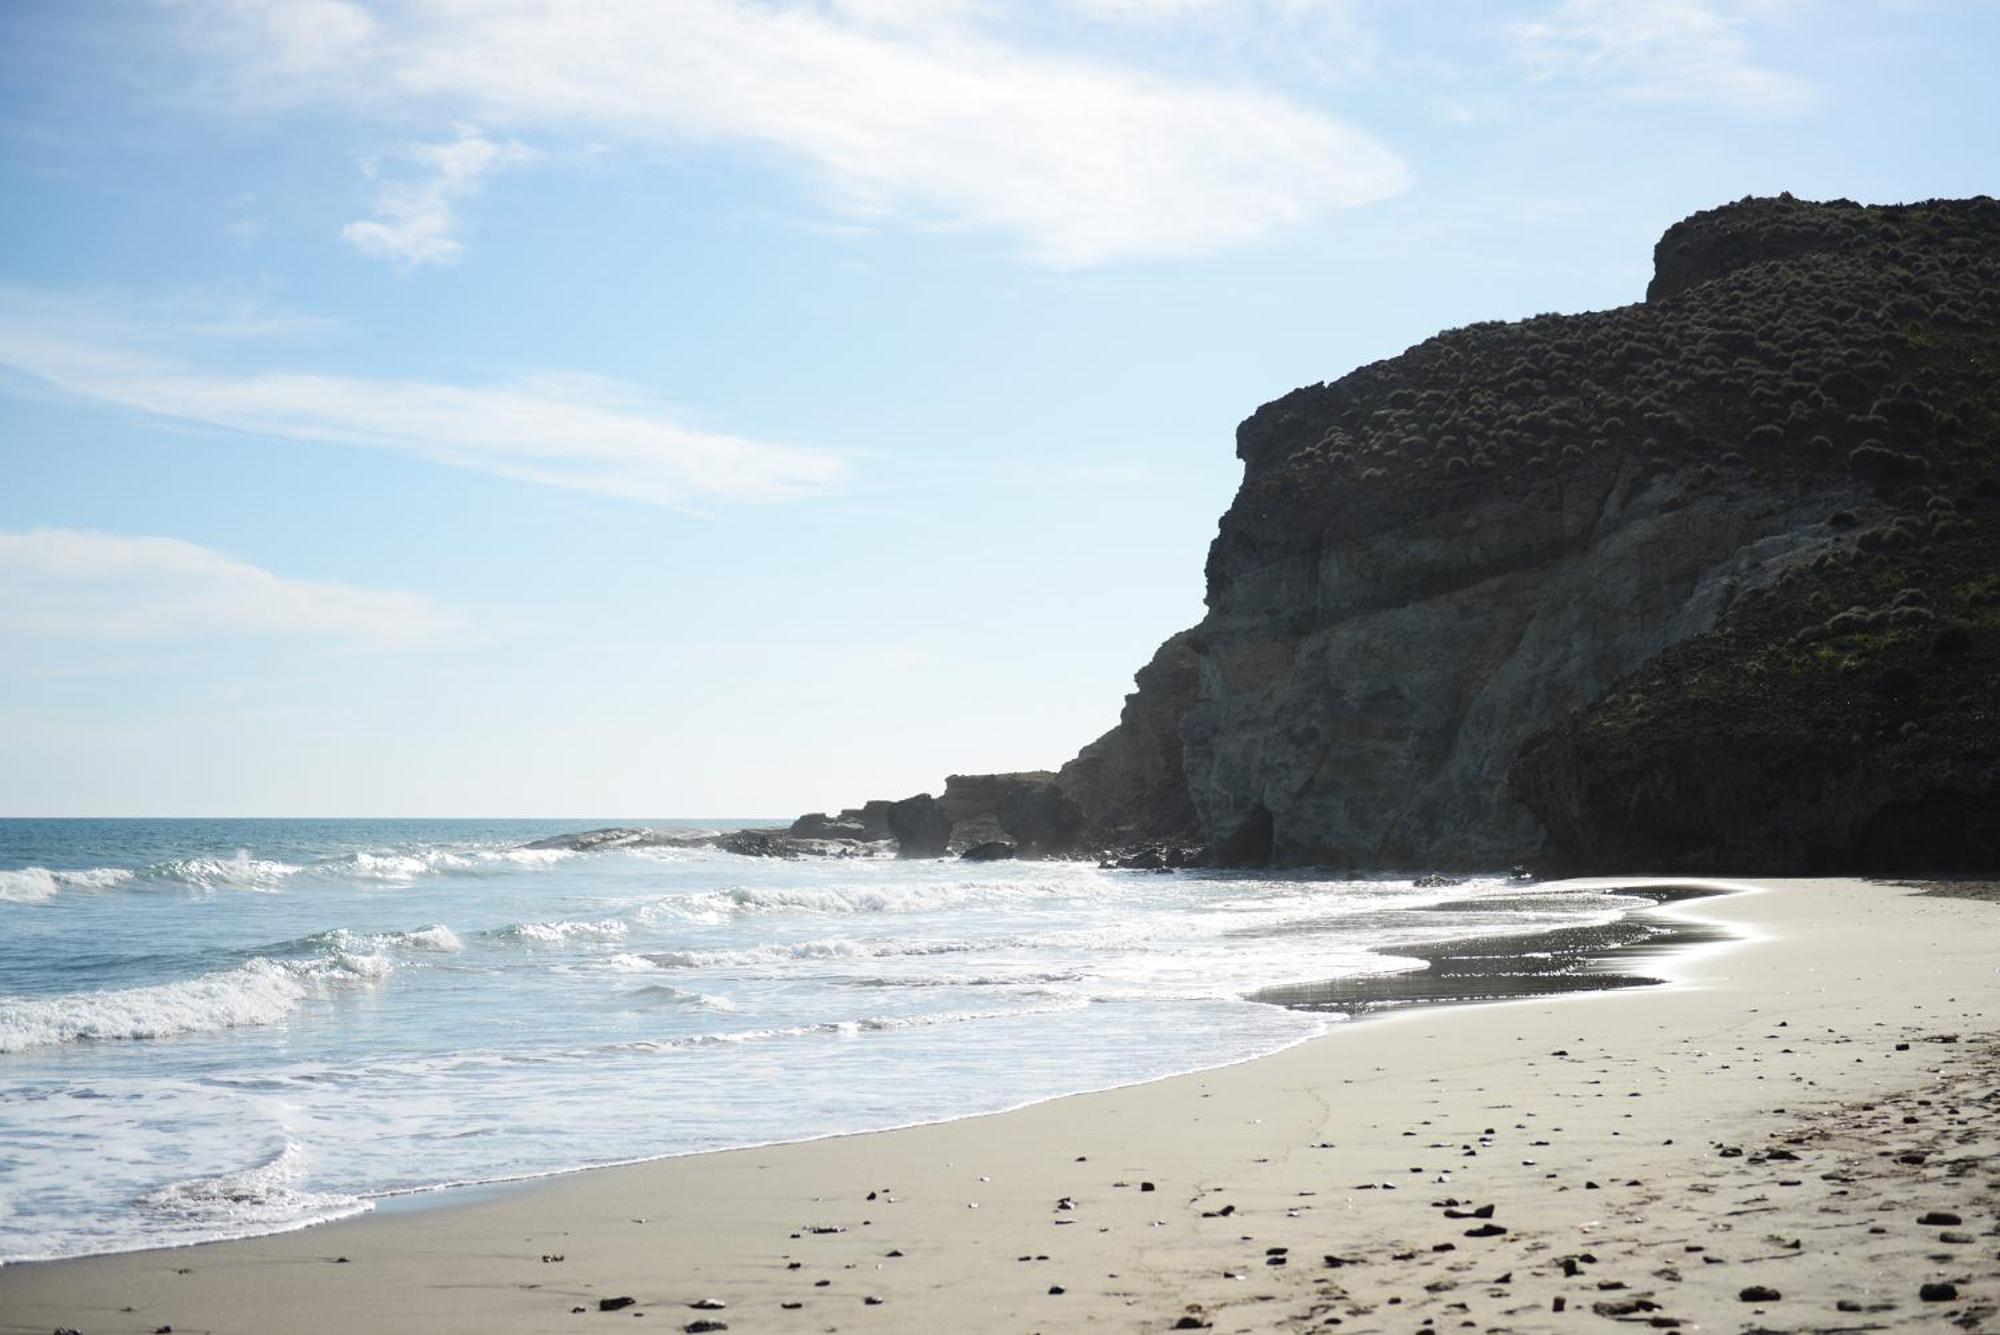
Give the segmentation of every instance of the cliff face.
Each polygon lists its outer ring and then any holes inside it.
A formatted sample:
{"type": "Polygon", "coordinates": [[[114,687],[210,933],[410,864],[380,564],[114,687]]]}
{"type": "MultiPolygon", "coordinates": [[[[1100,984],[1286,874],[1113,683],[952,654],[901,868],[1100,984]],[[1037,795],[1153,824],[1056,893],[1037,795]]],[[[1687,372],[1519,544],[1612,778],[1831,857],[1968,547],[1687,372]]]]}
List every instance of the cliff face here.
{"type": "Polygon", "coordinates": [[[1245,477],[1210,552],[1206,619],[1162,647],[1114,728],[1056,776],[1098,842],[1192,838],[1225,862],[1383,867],[1486,866],[1530,859],[1611,866],[1991,865],[2000,846],[2000,549],[1993,510],[2000,448],[2000,204],[1986,199],[1886,208],[1748,200],[1685,220],[1662,238],[1647,303],[1607,312],[1468,327],[1263,407],[1238,430],[1245,477]]]}

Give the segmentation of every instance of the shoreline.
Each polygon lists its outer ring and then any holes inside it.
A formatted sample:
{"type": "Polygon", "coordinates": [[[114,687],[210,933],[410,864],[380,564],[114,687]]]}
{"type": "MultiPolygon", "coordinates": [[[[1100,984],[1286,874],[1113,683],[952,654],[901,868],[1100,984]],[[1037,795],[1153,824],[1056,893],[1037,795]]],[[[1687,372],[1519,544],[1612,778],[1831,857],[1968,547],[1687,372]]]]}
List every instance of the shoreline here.
{"type": "MultiPolygon", "coordinates": [[[[1543,1050],[1604,1038],[1628,1050],[1613,1066],[1685,1061],[1680,1042],[1705,1025],[1730,1028],[1836,969],[1859,970],[1847,995],[1817,1003],[1853,1043],[1917,995],[1935,1007],[1990,999],[1992,906],[1851,880],[1722,883],[1729,897],[1634,911],[1727,926],[1737,939],[1674,954],[1663,972],[1682,986],[1619,988],[1572,1007],[1579,994],[1476,1005],[1407,1007],[1234,1065],[917,1127],[662,1159],[511,1184],[491,1198],[388,1210],[285,1234],[182,1248],[13,1265],[0,1270],[0,1331],[351,1329],[540,1330],[564,1320],[601,1320],[595,1301],[623,1296],[679,1326],[704,1318],[684,1304],[715,1295],[735,1329],[1015,1329],[1038,1322],[1163,1330],[1189,1315],[1231,1330],[1318,1302],[1367,1330],[1387,1305],[1403,1330],[1465,1282],[1449,1250],[1369,1263],[1370,1281],[1407,1271],[1451,1287],[1371,1298],[1352,1280],[1364,1258],[1325,1267],[1316,1248],[1360,1248],[1349,1221],[1379,1215],[1373,1235],[1428,1194],[1464,1193],[1496,1166],[1431,1149],[1421,1177],[1358,1164],[1409,1157],[1422,1110],[1446,1093],[1484,1108],[1451,1141],[1470,1150],[1515,1102],[1565,1096],[1564,1123],[1601,1153],[1641,1148],[1617,1142],[1631,1109],[1679,1106],[1678,1120],[1746,1116],[1738,1081],[1713,1070],[1609,1116],[1543,1069],[1551,1058],[1509,1059],[1532,1034],[1576,1032],[1543,1050]],[[1255,1221],[1259,1239],[1290,1250],[1245,1256],[1232,1236],[1255,1221]],[[1332,1193],[1345,1194],[1338,1237],[1314,1226],[1332,1193]],[[1290,1193],[1266,1179],[1296,1173],[1290,1193]]],[[[1540,1251],[1518,1252],[1538,1230],[1511,1206],[1487,1250],[1510,1253],[1524,1285],[1540,1251]]],[[[1814,1099],[1872,1087],[1831,1066],[1815,1073],[1814,1099]]],[[[1533,1330],[1549,1318],[1547,1300],[1502,1322],[1533,1330]]],[[[1591,1299],[1655,1304],[1627,1313],[1664,1321],[1665,1298],[1591,1299]]],[[[1552,1138],[1530,1156],[1556,1167],[1564,1151],[1552,1138]]],[[[1634,886],[1640,878],[1597,878],[1580,884],[1634,886]]],[[[1732,1289],[1721,1312],[1748,1317],[1732,1289]]]]}
{"type": "Polygon", "coordinates": [[[1112,1092],[1253,1063],[1327,1036],[1344,1025],[1414,1007],[1473,1005],[1670,983],[1670,978],[1618,967],[1642,958],[1663,960],[1680,951],[1723,939],[1680,923],[1663,930],[1654,925],[1673,904],[1741,892],[1741,888],[1683,883],[1687,879],[1607,878],[1600,882],[1580,878],[1520,885],[1516,893],[1499,900],[1446,900],[1423,906],[1426,911],[1531,907],[1537,897],[1564,886],[1616,892],[1636,901],[1610,923],[1481,933],[1419,945],[1384,947],[1384,955],[1420,961],[1414,968],[1262,988],[1243,994],[1243,1001],[1329,1017],[1321,1030],[1299,1034],[1278,1046],[1217,1062],[1026,1098],[1014,1103],[912,1121],[700,1149],[675,1150],[490,1178],[458,1180],[347,1195],[354,1204],[338,1213],[293,1221],[274,1228],[184,1242],[138,1244],[79,1254],[0,1260],[0,1269],[185,1250],[275,1237],[384,1214],[439,1210],[524,1192],[573,1175],[622,1170],[700,1155],[758,1150],[900,1131],[1016,1112],[1050,1102],[1112,1092]]]}

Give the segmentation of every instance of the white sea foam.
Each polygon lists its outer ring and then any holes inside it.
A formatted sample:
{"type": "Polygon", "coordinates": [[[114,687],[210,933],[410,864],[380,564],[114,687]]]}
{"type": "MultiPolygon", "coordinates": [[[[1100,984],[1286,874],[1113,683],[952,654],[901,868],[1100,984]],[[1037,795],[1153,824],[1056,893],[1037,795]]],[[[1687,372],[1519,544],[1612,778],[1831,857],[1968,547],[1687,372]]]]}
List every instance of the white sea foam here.
{"type": "Polygon", "coordinates": [[[50,900],[66,888],[97,891],[112,889],[131,880],[134,873],[122,868],[96,868],[73,870],[54,870],[33,866],[14,870],[0,870],[0,902],[35,903],[50,900]]]}
{"type": "Polygon", "coordinates": [[[1122,890],[1120,881],[1070,876],[1059,879],[968,880],[912,884],[876,883],[827,886],[736,886],[658,901],[640,910],[641,918],[652,919],[670,915],[712,921],[723,915],[759,913],[780,914],[809,913],[827,915],[919,913],[992,905],[1019,904],[1050,898],[1095,898],[1122,890]]]}
{"type": "Polygon", "coordinates": [[[299,866],[281,861],[253,858],[246,849],[240,849],[230,858],[203,856],[174,860],[147,868],[144,879],[183,884],[201,889],[234,888],[262,891],[276,890],[288,879],[303,870],[299,866]]]}
{"type": "Polygon", "coordinates": [[[297,1143],[288,1141],[282,1151],[262,1165],[218,1176],[184,1181],[141,1195],[136,1203],[170,1234],[190,1233],[203,1239],[267,1233],[346,1217],[372,1209],[370,1203],[356,1196],[308,1190],[304,1185],[308,1166],[305,1153],[297,1143]]]}
{"type": "Polygon", "coordinates": [[[232,969],[152,986],[41,997],[0,997],[0,1053],[88,1040],[143,1040],[281,1022],[309,997],[330,986],[385,978],[391,966],[379,956],[342,953],[311,961],[275,961],[258,956],[232,969]]]}
{"type": "Polygon", "coordinates": [[[508,867],[545,867],[576,855],[569,849],[431,847],[391,852],[360,851],[311,865],[308,869],[312,874],[403,884],[431,874],[476,871],[508,867]]]}
{"type": "Polygon", "coordinates": [[[734,968],[767,966],[799,961],[855,959],[966,953],[996,943],[959,940],[866,941],[847,938],[825,938],[795,943],[766,943],[743,949],[679,950],[648,952],[643,957],[664,968],[734,968]]]}
{"type": "Polygon", "coordinates": [[[531,941],[546,944],[554,944],[573,939],[612,939],[626,936],[630,929],[629,924],[615,919],[589,921],[562,920],[516,924],[493,933],[499,937],[531,941]]]}
{"type": "Polygon", "coordinates": [[[874,1017],[649,1040],[640,1040],[604,1045],[600,1051],[667,1052],[795,1038],[831,1036],[852,1037],[862,1034],[1022,1018],[1073,1011],[1090,1004],[1086,998],[1073,998],[1047,1005],[993,1010],[944,1012],[905,1016],[874,1017]]]}

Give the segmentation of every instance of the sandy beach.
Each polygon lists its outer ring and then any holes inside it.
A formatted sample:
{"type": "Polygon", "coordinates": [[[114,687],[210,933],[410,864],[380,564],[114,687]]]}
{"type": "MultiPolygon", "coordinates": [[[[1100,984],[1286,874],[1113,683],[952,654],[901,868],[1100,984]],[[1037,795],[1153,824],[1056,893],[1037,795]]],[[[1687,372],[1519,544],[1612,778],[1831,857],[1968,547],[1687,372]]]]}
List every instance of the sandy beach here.
{"type": "Polygon", "coordinates": [[[0,1269],[0,1332],[536,1332],[650,1326],[689,1331],[1585,1330],[1612,1320],[1661,1328],[1813,1331],[1978,1328],[2000,1307],[2000,1055],[1994,1039],[2000,905],[1898,885],[1831,879],[1725,883],[1733,893],[1656,910],[1735,935],[1646,965],[1672,986],[1384,1014],[1252,1063],[945,1124],[602,1170],[268,1238],[0,1269]]]}

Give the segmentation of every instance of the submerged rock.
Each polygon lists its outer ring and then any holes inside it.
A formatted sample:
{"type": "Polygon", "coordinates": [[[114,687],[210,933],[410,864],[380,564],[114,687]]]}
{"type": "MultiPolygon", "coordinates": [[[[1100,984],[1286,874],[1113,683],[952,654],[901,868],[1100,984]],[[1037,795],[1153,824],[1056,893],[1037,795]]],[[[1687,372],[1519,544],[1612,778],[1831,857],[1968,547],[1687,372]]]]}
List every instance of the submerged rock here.
{"type": "Polygon", "coordinates": [[[977,862],[1009,860],[1016,857],[1016,850],[1014,845],[1001,841],[991,841],[968,848],[960,855],[961,860],[977,862]]]}

